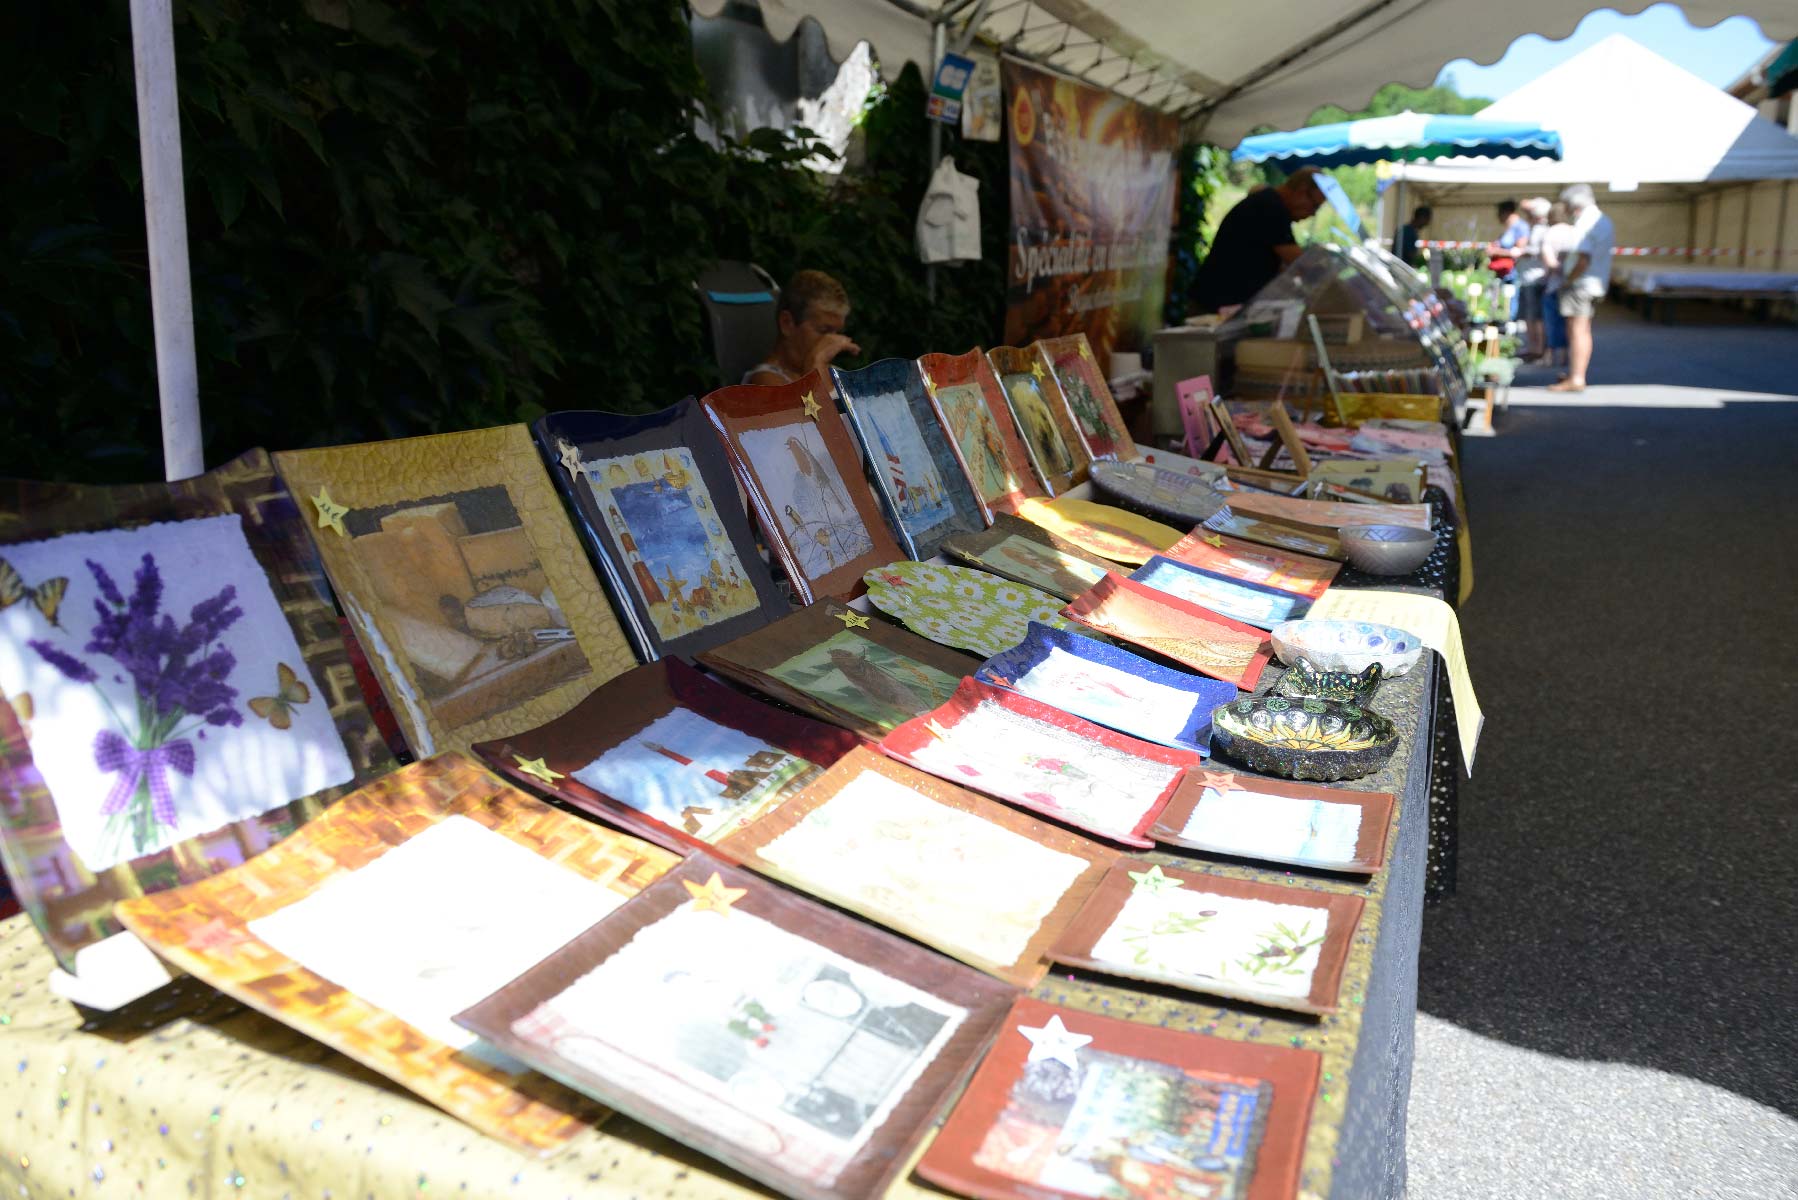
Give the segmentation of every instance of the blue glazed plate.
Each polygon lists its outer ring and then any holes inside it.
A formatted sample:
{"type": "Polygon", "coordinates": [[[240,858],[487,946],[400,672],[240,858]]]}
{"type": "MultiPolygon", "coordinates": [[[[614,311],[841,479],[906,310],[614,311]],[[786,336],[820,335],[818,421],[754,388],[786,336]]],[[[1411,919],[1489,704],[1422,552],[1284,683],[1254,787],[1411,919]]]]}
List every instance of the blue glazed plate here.
{"type": "Polygon", "coordinates": [[[1158,555],[1157,554],[1129,577],[1149,587],[1202,606],[1238,621],[1268,630],[1283,622],[1302,618],[1311,606],[1311,599],[1288,592],[1232,578],[1158,555]]]}
{"type": "Polygon", "coordinates": [[[1024,640],[987,660],[976,673],[977,679],[1053,705],[1076,716],[1142,739],[1206,754],[1212,710],[1237,698],[1235,685],[1158,665],[1124,650],[1066,631],[1031,622],[1024,640]]]}

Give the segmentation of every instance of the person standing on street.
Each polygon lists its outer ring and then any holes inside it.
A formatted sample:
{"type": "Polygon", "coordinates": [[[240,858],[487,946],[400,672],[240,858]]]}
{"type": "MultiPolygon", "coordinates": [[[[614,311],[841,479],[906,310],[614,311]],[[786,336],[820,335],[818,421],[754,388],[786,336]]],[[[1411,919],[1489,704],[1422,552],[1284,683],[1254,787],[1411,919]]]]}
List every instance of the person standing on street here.
{"type": "Polygon", "coordinates": [[[1566,264],[1559,294],[1559,310],[1566,323],[1569,346],[1569,370],[1566,378],[1548,388],[1549,392],[1584,392],[1593,348],[1592,321],[1596,308],[1608,291],[1615,240],[1613,221],[1597,207],[1592,187],[1584,183],[1567,186],[1560,198],[1568,206],[1580,235],[1570,262],[1566,264]]]}

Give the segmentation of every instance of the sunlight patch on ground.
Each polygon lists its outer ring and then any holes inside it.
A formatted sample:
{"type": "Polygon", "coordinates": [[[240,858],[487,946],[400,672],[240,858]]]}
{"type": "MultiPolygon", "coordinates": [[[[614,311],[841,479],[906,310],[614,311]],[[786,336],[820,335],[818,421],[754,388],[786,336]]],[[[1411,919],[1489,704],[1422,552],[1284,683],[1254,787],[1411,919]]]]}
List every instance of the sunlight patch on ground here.
{"type": "Polygon", "coordinates": [[[1621,407],[1644,408],[1719,409],[1726,404],[1739,403],[1798,402],[1798,395],[1748,392],[1713,388],[1631,384],[1627,385],[1595,385],[1580,393],[1553,393],[1538,387],[1513,387],[1509,394],[1509,405],[1522,407],[1621,407]]]}
{"type": "MultiPolygon", "coordinates": [[[[1564,1059],[1482,1037],[1420,1012],[1416,1021],[1416,1057],[1408,1121],[1409,1200],[1523,1200],[1527,1198],[1578,1197],[1582,1200],[1786,1200],[1798,1196],[1798,1120],[1715,1086],[1644,1067],[1564,1059]]],[[[1676,1022],[1667,1035],[1680,1036],[1676,1022]]]]}

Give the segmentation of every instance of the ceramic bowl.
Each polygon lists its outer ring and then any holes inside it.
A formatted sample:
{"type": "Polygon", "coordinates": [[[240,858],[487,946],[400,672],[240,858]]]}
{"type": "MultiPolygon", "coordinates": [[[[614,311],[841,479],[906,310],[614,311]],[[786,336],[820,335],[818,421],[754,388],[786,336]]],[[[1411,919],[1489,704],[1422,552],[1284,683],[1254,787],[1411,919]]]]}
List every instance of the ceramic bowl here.
{"type": "Polygon", "coordinates": [[[1423,565],[1435,548],[1436,538],[1434,532],[1405,526],[1372,524],[1344,526],[1338,533],[1348,563],[1369,574],[1388,576],[1408,575],[1423,565]]]}
{"type": "Polygon", "coordinates": [[[1314,698],[1352,703],[1363,707],[1371,701],[1384,672],[1379,662],[1375,662],[1359,673],[1323,671],[1301,658],[1279,681],[1272,690],[1275,694],[1290,698],[1314,698]]]}
{"type": "Polygon", "coordinates": [[[1390,719],[1351,703],[1313,698],[1297,699],[1267,696],[1237,700],[1213,710],[1211,742],[1212,753],[1237,762],[1256,772],[1307,781],[1328,782],[1358,778],[1379,770],[1392,755],[1400,739],[1390,719]]]}
{"type": "Polygon", "coordinates": [[[1279,661],[1292,667],[1303,659],[1318,671],[1360,673],[1377,661],[1385,678],[1401,677],[1417,662],[1424,648],[1423,643],[1412,633],[1386,625],[1352,621],[1319,619],[1282,622],[1271,631],[1270,638],[1279,661]]]}

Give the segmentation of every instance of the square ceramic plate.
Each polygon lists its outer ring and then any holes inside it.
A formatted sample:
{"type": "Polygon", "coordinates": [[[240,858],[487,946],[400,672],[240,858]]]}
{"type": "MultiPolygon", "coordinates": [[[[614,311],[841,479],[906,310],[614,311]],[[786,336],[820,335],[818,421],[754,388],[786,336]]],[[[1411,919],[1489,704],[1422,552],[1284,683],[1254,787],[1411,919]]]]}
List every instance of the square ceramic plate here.
{"type": "Polygon", "coordinates": [[[971,788],[1117,843],[1145,849],[1153,844],[1146,834],[1178,785],[1186,769],[1200,764],[1199,754],[1128,737],[1012,691],[967,678],[947,704],[896,729],[879,744],[884,752],[958,785],[971,788]]]}
{"type": "Polygon", "coordinates": [[[1031,467],[1030,456],[1022,440],[1000,383],[984,353],[977,348],[960,355],[926,354],[917,360],[935,409],[949,435],[989,523],[999,514],[1014,512],[1019,500],[1045,494],[1031,467]]]}
{"type": "Polygon", "coordinates": [[[963,678],[975,670],[979,660],[833,601],[823,601],[801,610],[768,627],[700,655],[703,665],[787,704],[841,726],[873,741],[898,725],[945,702],[963,678]]]}
{"type": "Polygon", "coordinates": [[[1120,563],[1139,565],[1178,542],[1182,535],[1181,530],[1115,507],[1069,497],[1047,502],[1029,500],[1020,505],[1019,516],[1089,553],[1120,563]]]}
{"type": "Polygon", "coordinates": [[[1101,640],[1031,622],[1025,640],[984,662],[974,676],[983,682],[1003,687],[1130,736],[1206,755],[1212,710],[1237,698],[1236,685],[1158,664],[1101,640]]]}
{"type": "Polygon", "coordinates": [[[1040,526],[1011,515],[1002,514],[995,518],[991,529],[978,534],[958,534],[946,540],[942,548],[947,555],[961,563],[1068,600],[1088,589],[1116,566],[1057,537],[1040,526]]]}
{"type": "Polygon", "coordinates": [[[1090,628],[1159,653],[1183,665],[1246,690],[1253,689],[1272,652],[1266,632],[1114,574],[1061,610],[1065,615],[1090,628]]]}
{"type": "Polygon", "coordinates": [[[777,709],[711,679],[677,659],[664,659],[609,681],[562,717],[541,727],[473,748],[492,766],[527,787],[545,791],[579,810],[680,854],[713,843],[754,821],[761,813],[807,786],[823,769],[861,742],[854,733],[777,709]]]}
{"type": "Polygon", "coordinates": [[[1319,1080],[1321,1059],[1314,1051],[1233,1041],[1085,1013],[1024,996],[1007,1015],[991,1051],[919,1164],[918,1174],[935,1185],[980,1200],[1088,1200],[1095,1196],[1169,1197],[1230,1195],[1250,1200],[1290,1200],[1297,1192],[1303,1147],[1319,1080]]]}
{"type": "Polygon", "coordinates": [[[514,1062],[495,1057],[450,1020],[610,912],[678,861],[665,851],[552,808],[502,783],[464,755],[451,753],[405,767],[345,798],[297,834],[242,866],[186,887],[119,904],[120,919],[159,954],[232,997],[377,1071],[480,1130],[530,1153],[551,1154],[591,1125],[599,1114],[590,1103],[514,1062]]]}
{"type": "Polygon", "coordinates": [[[1153,864],[1143,860],[1124,860],[1115,865],[1050,952],[1055,961],[1108,974],[1247,1002],[1317,1014],[1335,1012],[1343,967],[1365,901],[1359,895],[1270,884],[1153,864]]]}
{"type": "Polygon", "coordinates": [[[1043,955],[1117,855],[1095,842],[1025,815],[863,747],[843,757],[807,789],[719,847],[749,867],[1019,986],[1032,986],[1047,971],[1043,955]]]}
{"type": "Polygon", "coordinates": [[[209,473],[176,483],[102,487],[0,480],[0,803],[0,857],[15,893],[61,966],[96,988],[106,985],[78,964],[76,954],[121,931],[112,909],[117,900],[194,882],[265,851],[343,794],[393,767],[358,689],[319,561],[296,504],[263,451],[253,450],[209,473]],[[185,652],[158,629],[161,619],[197,642],[185,652]]]}
{"type": "Polygon", "coordinates": [[[1262,545],[1198,528],[1165,552],[1168,557],[1208,571],[1302,596],[1313,602],[1321,597],[1343,567],[1341,563],[1262,545]]]}
{"type": "Polygon", "coordinates": [[[635,655],[583,551],[525,425],[276,454],[276,466],[297,496],[341,603],[415,754],[421,757],[532,727],[562,714],[597,684],[635,665],[635,655]]]}
{"type": "Polygon", "coordinates": [[[1057,496],[1086,480],[1091,459],[1073,421],[1055,378],[1037,354],[1027,348],[995,347],[987,352],[989,362],[999,379],[1009,408],[1027,450],[1033,468],[1050,496],[1057,496]]]}
{"type": "Polygon", "coordinates": [[[1152,558],[1129,577],[1133,580],[1165,593],[1200,605],[1235,620],[1268,630],[1285,621],[1298,619],[1311,607],[1311,601],[1298,595],[1234,579],[1159,555],[1152,558]]]}
{"type": "Polygon", "coordinates": [[[888,531],[880,507],[863,474],[859,449],[836,407],[829,382],[814,371],[789,384],[775,386],[731,385],[708,394],[701,402],[715,431],[723,438],[740,483],[799,601],[808,604],[823,596],[847,596],[856,590],[864,571],[905,556],[888,531]]]}
{"type": "Polygon", "coordinates": [[[1037,340],[1033,347],[1054,373],[1076,428],[1090,456],[1095,460],[1128,460],[1136,457],[1136,447],[1103,374],[1099,369],[1086,335],[1082,332],[1067,336],[1037,340]]]}
{"type": "Polygon", "coordinates": [[[830,371],[850,424],[865,452],[867,466],[892,528],[910,558],[921,560],[936,556],[945,537],[984,529],[986,520],[953,445],[941,425],[915,360],[892,358],[855,371],[830,371]]]}
{"type": "Polygon", "coordinates": [[[881,1195],[994,1033],[1016,991],[967,967],[698,853],[628,904],[456,1019],[515,1057],[788,1196],[832,1200],[881,1195]]]}
{"type": "Polygon", "coordinates": [[[648,662],[669,654],[691,655],[776,620],[791,610],[759,552],[751,524],[740,505],[730,462],[698,403],[691,396],[659,412],[634,416],[594,411],[557,411],[537,420],[532,430],[551,475],[578,517],[577,528],[618,611],[628,617],[627,628],[638,656],[648,662]]]}
{"type": "Polygon", "coordinates": [[[1157,842],[1200,851],[1333,871],[1372,875],[1383,863],[1394,799],[1390,793],[1358,791],[1207,768],[1188,773],[1149,833],[1157,842]]]}

